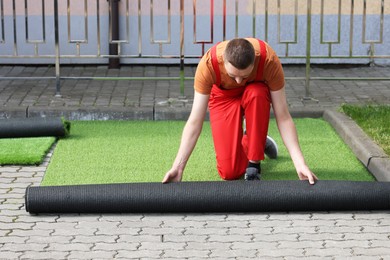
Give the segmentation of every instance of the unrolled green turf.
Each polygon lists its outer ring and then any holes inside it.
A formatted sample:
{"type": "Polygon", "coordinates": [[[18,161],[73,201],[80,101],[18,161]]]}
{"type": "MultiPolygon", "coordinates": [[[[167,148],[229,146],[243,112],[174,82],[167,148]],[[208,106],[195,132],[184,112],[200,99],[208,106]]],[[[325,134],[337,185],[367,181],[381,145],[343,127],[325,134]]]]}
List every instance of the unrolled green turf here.
{"type": "Polygon", "coordinates": [[[0,165],[36,165],[40,164],[43,160],[47,152],[55,141],[55,137],[39,137],[35,138],[14,138],[0,139],[0,165]]]}
{"type": "MultiPolygon", "coordinates": [[[[72,134],[69,138],[60,140],[57,145],[43,181],[42,185],[96,184],[103,183],[152,182],[157,182],[161,181],[165,173],[171,166],[177,152],[184,123],[176,121],[166,122],[114,121],[92,121],[80,122],[72,122],[72,134]]],[[[344,144],[328,123],[321,119],[296,119],[295,121],[300,137],[300,143],[308,164],[320,179],[345,180],[374,180],[372,176],[356,158],[349,148],[344,144]]],[[[220,180],[215,165],[215,157],[209,123],[206,122],[196,147],[187,165],[184,175],[183,181],[201,181],[220,180]]],[[[271,119],[269,132],[279,145],[280,153],[278,160],[267,159],[262,163],[263,179],[270,180],[278,180],[297,179],[297,175],[290,158],[277,131],[275,121],[271,119]]]]}

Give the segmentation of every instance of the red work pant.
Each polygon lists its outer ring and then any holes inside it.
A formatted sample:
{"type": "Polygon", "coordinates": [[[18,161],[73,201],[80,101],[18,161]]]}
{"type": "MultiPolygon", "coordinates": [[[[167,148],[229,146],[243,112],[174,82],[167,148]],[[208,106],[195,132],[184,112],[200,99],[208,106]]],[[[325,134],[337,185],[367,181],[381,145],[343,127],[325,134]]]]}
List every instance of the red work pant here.
{"type": "Polygon", "coordinates": [[[267,85],[261,82],[255,82],[240,88],[228,90],[213,86],[210,96],[209,104],[210,120],[212,133],[216,155],[218,173],[224,180],[231,180],[240,178],[245,172],[249,160],[264,160],[264,150],[268,129],[270,114],[270,104],[271,102],[269,89],[267,85]],[[243,134],[243,119],[244,115],[246,122],[246,135],[243,134]]]}

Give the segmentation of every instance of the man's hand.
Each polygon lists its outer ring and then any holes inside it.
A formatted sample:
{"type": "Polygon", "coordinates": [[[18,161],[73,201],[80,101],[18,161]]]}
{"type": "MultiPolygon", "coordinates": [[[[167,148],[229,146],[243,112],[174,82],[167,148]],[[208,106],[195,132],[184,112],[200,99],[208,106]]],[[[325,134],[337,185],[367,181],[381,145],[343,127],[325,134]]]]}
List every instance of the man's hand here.
{"type": "Polygon", "coordinates": [[[182,170],[175,169],[171,169],[166,173],[164,179],[163,177],[162,183],[176,182],[180,182],[182,180],[182,176],[183,172],[182,170]]]}
{"type": "Polygon", "coordinates": [[[299,169],[297,169],[298,176],[300,180],[308,180],[310,184],[315,184],[315,181],[318,180],[317,176],[312,172],[311,172],[309,168],[306,165],[299,169]]]}

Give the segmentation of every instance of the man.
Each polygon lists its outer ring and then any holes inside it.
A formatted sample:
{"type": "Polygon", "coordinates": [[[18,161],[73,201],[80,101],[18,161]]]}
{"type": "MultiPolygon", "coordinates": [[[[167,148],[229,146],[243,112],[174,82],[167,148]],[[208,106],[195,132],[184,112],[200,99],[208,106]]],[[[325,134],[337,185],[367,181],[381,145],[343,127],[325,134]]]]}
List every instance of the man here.
{"type": "Polygon", "coordinates": [[[264,152],[267,143],[272,145],[272,139],[267,138],[271,103],[282,139],[291,157],[300,180],[308,180],[312,185],[318,179],[310,170],[306,164],[298,142],[296,129],[288,109],[284,86],[284,73],[280,62],[273,49],[264,42],[253,38],[239,38],[222,42],[212,47],[202,58],[197,67],[194,83],[195,92],[192,110],[183,131],[180,146],[174,163],[163,179],[163,183],[181,181],[186,164],[195,146],[202,129],[203,123],[207,109],[209,106],[210,122],[216,155],[218,174],[225,180],[239,179],[244,174],[246,180],[255,180],[260,179],[261,168],[260,161],[264,159],[264,152]],[[246,131],[243,130],[243,120],[245,116],[246,131]]]}

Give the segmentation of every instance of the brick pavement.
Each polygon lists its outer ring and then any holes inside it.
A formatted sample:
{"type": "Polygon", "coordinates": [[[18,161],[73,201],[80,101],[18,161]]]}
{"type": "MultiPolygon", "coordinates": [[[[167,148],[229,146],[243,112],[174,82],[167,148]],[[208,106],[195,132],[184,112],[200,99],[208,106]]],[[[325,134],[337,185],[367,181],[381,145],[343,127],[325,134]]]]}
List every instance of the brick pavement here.
{"type": "MultiPolygon", "coordinates": [[[[0,167],[0,259],[187,259],[201,259],[205,258],[220,259],[303,259],[390,259],[390,212],[322,212],[238,214],[102,214],[29,215],[24,209],[24,194],[26,186],[39,185],[51,156],[50,152],[43,165],[33,167],[7,166],[0,167]]],[[[41,106],[75,108],[80,106],[100,109],[103,113],[116,105],[128,108],[164,105],[176,108],[190,108],[192,89],[186,88],[187,99],[180,102],[177,82],[149,82],[69,81],[63,82],[63,98],[59,99],[53,97],[54,89],[52,82],[38,81],[0,81],[0,101],[3,114],[7,112],[26,114],[41,106]]],[[[312,87],[312,95],[320,102],[304,101],[301,98],[304,93],[303,84],[300,80],[288,80],[287,91],[290,107],[310,111],[330,107],[335,108],[341,103],[390,103],[390,82],[346,81],[314,81],[312,87]]],[[[7,71],[16,75],[25,75],[38,72],[42,75],[50,75],[50,68],[16,67],[0,67],[0,75],[7,71]]],[[[368,67],[342,70],[350,75],[388,75],[388,68],[372,68],[368,67]]],[[[69,74],[88,75],[95,73],[107,73],[102,67],[84,68],[74,68],[68,67],[69,74]]],[[[313,72],[323,76],[341,73],[339,69],[330,70],[318,69],[313,72]]],[[[287,76],[301,73],[302,69],[298,67],[286,71],[287,76]]],[[[171,68],[152,67],[155,71],[162,70],[171,74],[171,68]]],[[[126,74],[129,67],[109,73],[126,74]]],[[[142,73],[139,67],[132,69],[130,73],[142,73]]]]}
{"type": "MultiPolygon", "coordinates": [[[[193,80],[185,80],[184,99],[180,91],[180,82],[176,80],[144,80],[121,80],[117,81],[107,80],[78,80],[74,79],[62,80],[61,87],[62,97],[55,97],[55,80],[26,79],[25,80],[0,80],[0,117],[33,116],[51,115],[62,116],[72,119],[145,119],[149,120],[186,119],[191,108],[193,97],[193,80]]],[[[305,81],[291,77],[305,77],[305,68],[301,66],[290,66],[285,66],[286,82],[286,93],[291,111],[315,111],[338,107],[341,103],[378,104],[390,104],[390,81],[354,81],[312,80],[310,88],[311,96],[316,100],[305,100],[305,81]]],[[[82,66],[78,67],[63,67],[60,74],[65,77],[87,76],[126,76],[130,77],[149,76],[179,76],[179,70],[177,66],[145,66],[123,67],[117,70],[109,70],[104,66],[82,66]]],[[[311,76],[316,77],[389,77],[389,67],[372,67],[352,66],[336,67],[314,67],[311,76]]],[[[16,77],[39,76],[54,76],[54,67],[22,67],[0,66],[0,76],[16,77]]],[[[194,75],[195,67],[186,67],[185,72],[186,76],[190,77],[194,75]]]]}

